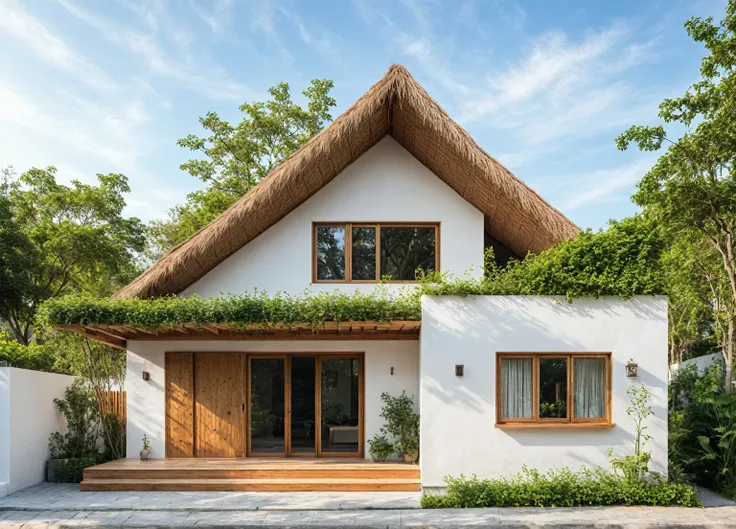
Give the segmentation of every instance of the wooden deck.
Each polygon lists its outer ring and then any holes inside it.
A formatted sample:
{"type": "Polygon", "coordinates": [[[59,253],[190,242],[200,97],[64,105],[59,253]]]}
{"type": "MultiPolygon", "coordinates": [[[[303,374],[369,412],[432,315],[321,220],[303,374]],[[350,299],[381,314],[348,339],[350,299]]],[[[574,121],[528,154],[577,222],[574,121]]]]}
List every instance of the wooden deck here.
{"type": "Polygon", "coordinates": [[[387,491],[400,492],[421,490],[419,466],[400,463],[376,463],[362,459],[304,459],[262,458],[238,459],[153,459],[145,462],[135,459],[122,459],[84,469],[84,478],[80,487],[82,491],[341,491],[387,491]]]}

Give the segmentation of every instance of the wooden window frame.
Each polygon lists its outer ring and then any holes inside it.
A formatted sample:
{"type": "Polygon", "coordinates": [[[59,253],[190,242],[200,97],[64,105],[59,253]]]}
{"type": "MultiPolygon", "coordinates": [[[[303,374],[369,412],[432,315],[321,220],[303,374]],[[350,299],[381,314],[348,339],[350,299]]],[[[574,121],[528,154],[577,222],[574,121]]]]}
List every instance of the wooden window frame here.
{"type": "Polygon", "coordinates": [[[611,353],[546,353],[498,353],[496,361],[496,428],[505,429],[573,428],[574,429],[612,428],[616,425],[612,421],[612,362],[611,353]],[[605,358],[605,413],[605,417],[597,418],[574,418],[574,360],[586,358],[605,358]],[[532,418],[502,418],[502,393],[501,378],[502,362],[503,358],[532,358],[532,418]],[[539,413],[539,403],[540,381],[539,366],[541,358],[567,358],[567,408],[568,412],[566,418],[540,418],[539,413]]]}
{"type": "MultiPolygon", "coordinates": [[[[382,227],[411,228],[434,228],[435,242],[435,271],[440,272],[440,222],[334,222],[312,222],[312,283],[332,283],[336,284],[353,283],[378,283],[381,279],[381,244],[380,232],[382,227]],[[324,279],[318,279],[317,229],[324,226],[343,227],[345,231],[345,278],[328,280],[324,279]],[[352,228],[376,228],[376,279],[352,279],[352,228]]],[[[391,280],[390,283],[417,283],[417,280],[391,280]]]]}

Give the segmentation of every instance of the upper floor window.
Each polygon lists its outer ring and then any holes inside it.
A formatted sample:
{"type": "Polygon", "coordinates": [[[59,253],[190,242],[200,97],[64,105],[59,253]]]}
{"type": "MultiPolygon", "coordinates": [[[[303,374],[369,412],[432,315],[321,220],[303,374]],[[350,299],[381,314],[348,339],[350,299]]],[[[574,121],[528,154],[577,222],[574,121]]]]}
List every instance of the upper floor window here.
{"type": "Polygon", "coordinates": [[[516,353],[511,354],[498,354],[497,367],[497,426],[502,428],[517,427],[611,427],[611,354],[530,354],[516,353]]]}
{"type": "Polygon", "coordinates": [[[314,223],[313,240],[314,263],[313,278],[314,282],[376,282],[387,276],[393,281],[415,281],[417,268],[427,271],[439,271],[439,254],[438,250],[439,232],[439,224],[423,223],[314,223]]]}

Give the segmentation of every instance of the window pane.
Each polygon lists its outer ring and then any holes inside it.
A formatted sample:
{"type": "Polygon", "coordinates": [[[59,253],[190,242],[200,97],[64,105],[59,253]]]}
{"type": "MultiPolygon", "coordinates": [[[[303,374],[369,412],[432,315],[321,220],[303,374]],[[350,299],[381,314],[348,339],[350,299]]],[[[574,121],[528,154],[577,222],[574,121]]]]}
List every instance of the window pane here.
{"type": "Polygon", "coordinates": [[[567,399],[567,358],[540,358],[539,363],[540,395],[540,404],[539,414],[540,418],[567,418],[567,413],[566,405],[567,399]]]}
{"type": "Polygon", "coordinates": [[[317,278],[320,280],[341,280],[345,279],[345,230],[344,226],[317,226],[317,278]]]}
{"type": "Polygon", "coordinates": [[[352,358],[324,358],[321,362],[321,435],[323,452],[338,452],[357,453],[359,449],[360,408],[359,401],[360,397],[359,384],[360,360],[352,358]]]}
{"type": "Polygon", "coordinates": [[[501,358],[501,380],[502,418],[532,418],[532,358],[501,358]]]}
{"type": "Polygon", "coordinates": [[[381,276],[390,276],[394,280],[416,280],[415,269],[420,268],[426,271],[435,270],[435,227],[381,227],[381,276]]]}
{"type": "Polygon", "coordinates": [[[604,358],[575,358],[573,362],[574,372],[574,418],[602,418],[606,416],[605,407],[605,383],[606,371],[604,358]]]}
{"type": "Polygon", "coordinates": [[[354,227],[352,230],[352,279],[357,280],[376,280],[376,229],[373,227],[354,227]]]}

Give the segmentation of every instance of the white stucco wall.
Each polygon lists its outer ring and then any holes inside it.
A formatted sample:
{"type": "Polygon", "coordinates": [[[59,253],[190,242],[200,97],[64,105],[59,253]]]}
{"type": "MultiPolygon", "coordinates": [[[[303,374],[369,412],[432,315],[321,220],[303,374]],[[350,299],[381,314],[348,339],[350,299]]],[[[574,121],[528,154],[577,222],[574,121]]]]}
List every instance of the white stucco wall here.
{"type": "Polygon", "coordinates": [[[8,367],[0,367],[0,496],[11,493],[45,480],[46,463],[49,458],[49,435],[55,431],[66,432],[65,420],[54,404],[53,400],[64,396],[65,389],[74,381],[74,377],[70,376],[8,367]]]}
{"type": "Polygon", "coordinates": [[[183,292],[183,296],[197,294],[203,297],[211,297],[226,293],[252,292],[256,288],[273,293],[280,291],[299,294],[307,287],[317,290],[334,289],[371,291],[374,284],[312,284],[312,223],[326,221],[353,222],[390,221],[440,222],[440,269],[462,275],[473,266],[476,275],[482,273],[484,238],[483,215],[413,157],[390,137],[385,137],[326,186],[272,227],[223,262],[183,292]]]}
{"type": "Polygon", "coordinates": [[[633,422],[625,411],[629,401],[625,390],[634,385],[645,385],[652,394],[653,417],[649,419],[647,433],[654,437],[646,447],[652,451],[651,470],[667,473],[667,302],[665,297],[639,297],[626,301],[615,298],[575,300],[571,305],[561,298],[529,296],[483,296],[479,297],[423,297],[420,392],[421,410],[421,463],[423,485],[427,487],[443,486],[443,477],[476,474],[483,478],[507,476],[520,471],[522,464],[541,469],[588,466],[608,466],[607,451],[612,447],[620,456],[632,452],[633,422]],[[495,428],[496,352],[612,352],[613,414],[615,428],[595,430],[504,430],[495,428]],[[639,364],[639,378],[627,378],[624,367],[630,357],[639,364]],[[454,364],[465,365],[464,377],[455,377],[454,364]]]}
{"type": "MultiPolygon", "coordinates": [[[[126,381],[127,397],[127,457],[137,457],[142,447],[141,441],[144,434],[149,436],[154,458],[165,457],[165,351],[200,351],[264,353],[329,352],[365,352],[365,425],[366,441],[382,427],[380,394],[385,392],[396,396],[404,390],[418,401],[419,383],[418,350],[419,342],[410,340],[344,341],[329,341],[312,340],[283,342],[273,341],[128,341],[126,381]],[[150,372],[150,381],[143,381],[142,371],[150,372]],[[392,376],[391,367],[395,370],[392,376]]],[[[367,443],[364,452],[369,458],[367,443]]]]}

